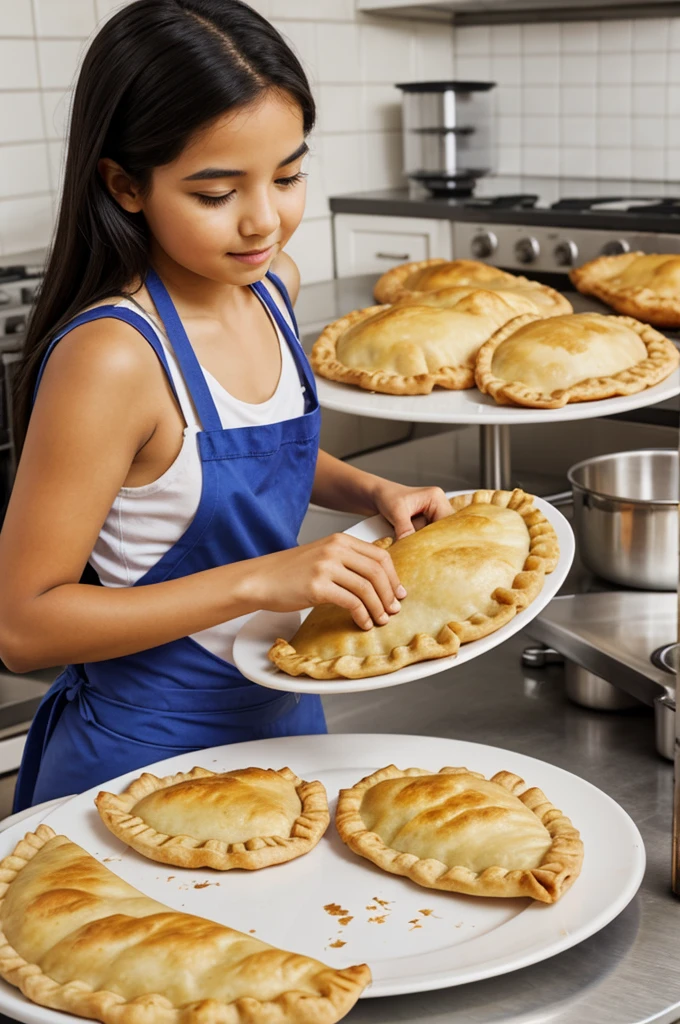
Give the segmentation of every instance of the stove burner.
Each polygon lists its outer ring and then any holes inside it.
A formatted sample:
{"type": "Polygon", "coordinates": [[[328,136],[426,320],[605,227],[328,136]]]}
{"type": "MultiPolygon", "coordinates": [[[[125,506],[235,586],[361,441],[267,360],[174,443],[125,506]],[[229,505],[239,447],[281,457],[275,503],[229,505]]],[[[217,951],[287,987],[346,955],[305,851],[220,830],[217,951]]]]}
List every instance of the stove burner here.
{"type": "Polygon", "coordinates": [[[680,216],[680,199],[672,198],[663,198],[653,205],[645,206],[629,206],[627,212],[632,213],[643,213],[655,216],[680,216]]]}
{"type": "Polygon", "coordinates": [[[549,207],[554,210],[570,210],[578,212],[600,211],[607,212],[638,213],[648,214],[654,216],[680,216],[680,199],[674,197],[610,196],[601,196],[597,197],[586,197],[562,198],[549,207]]]}
{"type": "Polygon", "coordinates": [[[587,211],[606,203],[618,203],[627,201],[625,197],[615,196],[609,197],[591,197],[563,198],[552,204],[550,208],[558,210],[568,210],[587,211]]]}
{"type": "Polygon", "coordinates": [[[526,209],[533,208],[538,201],[539,197],[535,194],[510,194],[486,197],[479,197],[466,201],[464,205],[469,207],[480,208],[503,209],[526,209]]]}

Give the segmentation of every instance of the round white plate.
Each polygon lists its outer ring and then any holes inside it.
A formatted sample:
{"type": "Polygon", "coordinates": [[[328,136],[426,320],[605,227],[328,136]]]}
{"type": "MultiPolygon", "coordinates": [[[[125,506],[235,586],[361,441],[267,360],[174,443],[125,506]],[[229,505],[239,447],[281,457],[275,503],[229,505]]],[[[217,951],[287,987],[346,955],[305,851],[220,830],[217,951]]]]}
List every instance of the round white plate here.
{"type": "Polygon", "coordinates": [[[653,387],[634,395],[581,403],[572,403],[560,409],[549,410],[497,405],[491,397],[483,394],[476,388],[461,391],[433,390],[429,395],[409,396],[394,396],[376,393],[316,377],[318,396],[322,408],[369,417],[398,421],[454,424],[501,425],[547,423],[579,420],[614,415],[661,402],[680,394],[680,370],[676,370],[665,380],[653,387]]]}
{"type": "MultiPolygon", "coordinates": [[[[147,769],[159,775],[189,769],[196,763],[217,772],[250,765],[277,768],[287,764],[305,779],[319,779],[326,785],[333,814],[338,791],[388,763],[437,770],[444,765],[465,766],[489,776],[504,768],[543,788],[550,800],[570,816],[585,840],[585,858],[581,877],[554,907],[523,900],[480,899],[426,889],[408,880],[388,874],[350,852],[339,840],[333,822],[318,846],[307,855],[283,865],[254,872],[187,870],[154,863],[127,848],[104,827],[92,803],[99,786],[62,804],[43,819],[57,832],[69,837],[147,895],[176,909],[211,918],[278,946],[315,957],[337,968],[367,961],[375,979],[365,996],[387,996],[454,986],[510,972],[552,956],[588,938],[615,918],[635,895],[644,874],[644,845],[635,824],[611,798],[585,781],[561,769],[526,756],[493,747],[438,737],[357,734],[281,738],[220,747],[169,759],[147,769]],[[342,921],[326,909],[343,909],[342,921]]],[[[27,1004],[7,985],[0,983],[0,1012],[35,1024],[64,1022],[64,1016],[27,1004]]],[[[0,851],[6,856],[29,823],[0,835],[0,851]]],[[[139,772],[132,772],[104,787],[119,793],[139,772]]]]}
{"type": "MultiPolygon", "coordinates": [[[[495,647],[526,626],[555,596],[567,576],[573,560],[575,548],[574,536],[568,521],[556,508],[540,498],[534,497],[535,506],[545,515],[556,531],[560,547],[560,558],[556,569],[546,578],[541,592],[530,605],[497,631],[479,640],[462,645],[455,656],[419,662],[388,674],[360,679],[315,680],[304,676],[294,677],[281,672],[268,658],[267,652],[278,637],[291,638],[311,609],[290,613],[259,612],[248,619],[237,635],[233,650],[234,661],[242,674],[252,681],[269,688],[291,692],[323,694],[354,692],[395,686],[441,672],[465,663],[495,647]]],[[[392,529],[382,516],[375,516],[360,523],[344,532],[368,541],[373,541],[390,533],[392,529]]],[[[471,492],[467,491],[448,492],[448,496],[471,492]]]]}

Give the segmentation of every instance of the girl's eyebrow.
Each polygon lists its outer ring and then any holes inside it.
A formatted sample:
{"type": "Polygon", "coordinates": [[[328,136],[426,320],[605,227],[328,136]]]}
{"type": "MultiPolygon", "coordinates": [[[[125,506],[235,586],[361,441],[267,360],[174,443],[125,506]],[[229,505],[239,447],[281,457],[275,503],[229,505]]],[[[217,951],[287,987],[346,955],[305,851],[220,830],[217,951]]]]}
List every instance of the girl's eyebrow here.
{"type": "MultiPolygon", "coordinates": [[[[201,180],[209,180],[227,177],[245,176],[246,172],[242,170],[215,168],[205,168],[182,179],[186,181],[201,180]]],[[[296,151],[279,163],[276,168],[283,167],[293,162],[303,156],[309,151],[309,145],[304,141],[296,150],[296,151]]]]}

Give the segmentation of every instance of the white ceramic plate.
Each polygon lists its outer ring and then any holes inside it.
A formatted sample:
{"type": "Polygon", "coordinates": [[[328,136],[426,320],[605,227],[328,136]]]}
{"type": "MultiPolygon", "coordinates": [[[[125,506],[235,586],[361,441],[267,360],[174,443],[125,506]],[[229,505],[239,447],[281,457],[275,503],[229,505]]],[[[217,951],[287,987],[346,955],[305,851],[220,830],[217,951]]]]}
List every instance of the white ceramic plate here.
{"type": "MultiPolygon", "coordinates": [[[[337,967],[368,961],[375,979],[365,996],[377,997],[449,987],[503,974],[551,957],[588,938],[615,918],[635,895],[644,874],[644,845],[635,824],[611,798],[585,781],[561,769],[526,756],[493,747],[437,737],[355,734],[282,738],[225,746],[168,759],[148,769],[160,775],[191,768],[196,762],[218,772],[248,765],[277,768],[288,764],[305,779],[320,779],[326,786],[333,811],[337,791],[390,762],[436,770],[445,765],[464,765],[488,776],[504,768],[543,788],[551,801],[571,817],[583,835],[585,856],[582,874],[558,904],[549,906],[522,900],[479,899],[426,889],[387,873],[351,853],[338,839],[333,823],[317,847],[307,855],[289,863],[255,872],[185,871],[149,861],[125,846],[105,829],[92,803],[99,786],[62,804],[43,818],[55,831],[68,836],[145,894],[176,909],[201,915],[257,935],[267,942],[318,958],[337,967]],[[335,904],[346,912],[346,924],[325,909],[335,904]]],[[[64,1024],[64,1015],[32,1005],[7,984],[0,982],[0,1012],[32,1024],[64,1024]]],[[[30,819],[0,835],[0,853],[5,856],[34,821],[30,819]]],[[[139,773],[133,771],[105,787],[119,793],[139,773]]]]}
{"type": "MultiPolygon", "coordinates": [[[[567,576],[574,556],[575,544],[571,527],[562,514],[553,506],[539,498],[534,498],[535,506],[545,515],[556,531],[560,547],[560,558],[557,568],[546,577],[542,591],[528,607],[495,632],[479,640],[462,645],[456,656],[420,662],[388,674],[360,679],[315,680],[304,676],[297,677],[289,676],[277,669],[268,659],[267,652],[278,637],[291,638],[309,611],[289,613],[259,612],[246,621],[235,639],[233,654],[236,665],[245,677],[266,687],[291,692],[326,694],[345,693],[390,687],[438,673],[465,663],[495,647],[526,626],[555,596],[567,576]]],[[[371,542],[390,533],[392,529],[381,516],[374,516],[344,532],[371,542]]],[[[469,489],[448,494],[470,493],[469,489]]]]}
{"type": "Polygon", "coordinates": [[[324,408],[368,417],[411,422],[426,422],[456,424],[494,424],[505,425],[562,422],[608,416],[655,404],[680,394],[680,370],[676,370],[665,380],[653,387],[634,395],[581,403],[572,403],[560,409],[547,410],[497,405],[491,397],[483,394],[476,388],[460,391],[435,390],[428,395],[410,396],[394,396],[376,393],[316,377],[320,404],[324,408]]]}

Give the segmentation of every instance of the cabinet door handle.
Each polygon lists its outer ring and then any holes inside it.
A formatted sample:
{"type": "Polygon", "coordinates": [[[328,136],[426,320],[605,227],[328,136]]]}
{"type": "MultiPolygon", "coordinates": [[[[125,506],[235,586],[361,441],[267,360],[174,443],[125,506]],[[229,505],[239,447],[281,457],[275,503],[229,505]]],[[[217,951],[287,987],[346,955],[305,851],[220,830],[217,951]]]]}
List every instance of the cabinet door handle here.
{"type": "Polygon", "coordinates": [[[376,252],[375,255],[376,258],[385,259],[405,261],[410,259],[410,254],[401,254],[382,252],[376,252]]]}

